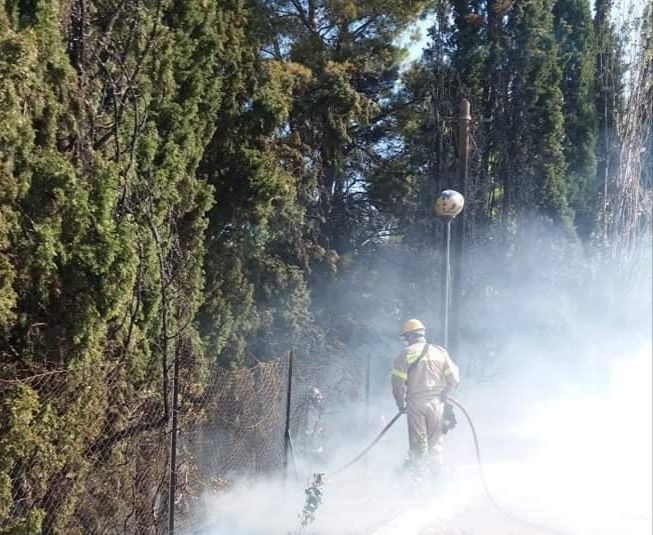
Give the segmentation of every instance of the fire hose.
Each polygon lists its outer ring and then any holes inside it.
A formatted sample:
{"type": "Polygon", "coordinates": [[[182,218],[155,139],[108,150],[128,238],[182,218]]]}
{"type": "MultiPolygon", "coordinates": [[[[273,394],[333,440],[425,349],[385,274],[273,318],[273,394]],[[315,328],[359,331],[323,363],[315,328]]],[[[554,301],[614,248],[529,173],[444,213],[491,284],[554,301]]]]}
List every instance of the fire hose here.
{"type": "Polygon", "coordinates": [[[378,443],[394,424],[404,413],[403,411],[399,411],[390,421],[370,444],[358,455],[349,462],[336,470],[330,473],[326,477],[327,479],[332,477],[346,470],[362,458],[378,443]]]}
{"type": "MultiPolygon", "coordinates": [[[[447,396],[447,400],[452,404],[461,410],[470,427],[472,433],[475,451],[476,459],[480,477],[485,494],[494,508],[502,514],[512,520],[535,529],[549,533],[559,535],[571,535],[570,532],[560,530],[526,520],[516,516],[503,508],[495,499],[490,491],[485,477],[478,438],[472,418],[464,406],[454,398],[447,396]]],[[[370,444],[359,454],[346,464],[326,475],[324,479],[329,479],[348,469],[367,454],[383,437],[400,418],[404,413],[404,411],[400,411],[392,418],[370,444]]]]}

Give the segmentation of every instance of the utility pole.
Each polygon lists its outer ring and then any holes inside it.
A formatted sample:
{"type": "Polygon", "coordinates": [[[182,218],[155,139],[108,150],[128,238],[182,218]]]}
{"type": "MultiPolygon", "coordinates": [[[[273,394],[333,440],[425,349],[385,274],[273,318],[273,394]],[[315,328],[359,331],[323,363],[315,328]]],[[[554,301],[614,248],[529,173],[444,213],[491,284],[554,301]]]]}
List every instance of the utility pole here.
{"type": "Polygon", "coordinates": [[[283,467],[285,481],[287,481],[289,474],[289,457],[293,454],[292,450],[291,429],[291,413],[292,391],[293,365],[294,355],[292,349],[288,354],[287,382],[286,401],[286,407],[284,437],[284,444],[283,467]]]}
{"type": "Polygon", "coordinates": [[[177,447],[179,400],[179,359],[181,348],[181,342],[177,342],[174,355],[173,368],[172,393],[171,427],[170,440],[169,473],[168,512],[168,535],[174,535],[175,529],[175,510],[177,483],[177,447]]]}

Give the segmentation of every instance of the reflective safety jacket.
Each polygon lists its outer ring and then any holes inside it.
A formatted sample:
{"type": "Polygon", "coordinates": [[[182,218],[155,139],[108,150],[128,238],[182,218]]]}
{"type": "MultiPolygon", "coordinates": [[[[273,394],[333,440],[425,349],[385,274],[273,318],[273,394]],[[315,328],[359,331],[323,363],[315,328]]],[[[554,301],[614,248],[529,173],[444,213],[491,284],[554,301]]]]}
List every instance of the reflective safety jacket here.
{"type": "Polygon", "coordinates": [[[427,401],[434,399],[444,392],[451,392],[460,382],[458,367],[451,359],[446,350],[439,346],[430,344],[427,352],[420,358],[427,340],[423,339],[404,349],[395,361],[391,372],[393,395],[398,406],[402,409],[405,403],[427,401]]]}

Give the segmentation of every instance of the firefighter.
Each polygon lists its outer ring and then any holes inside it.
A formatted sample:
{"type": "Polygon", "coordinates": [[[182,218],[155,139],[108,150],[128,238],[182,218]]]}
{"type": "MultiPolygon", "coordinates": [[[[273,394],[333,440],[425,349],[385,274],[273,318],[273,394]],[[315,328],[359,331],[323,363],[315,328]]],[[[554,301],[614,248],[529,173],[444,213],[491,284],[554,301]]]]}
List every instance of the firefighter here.
{"type": "Polygon", "coordinates": [[[396,359],[391,373],[393,395],[399,410],[406,412],[408,423],[409,447],[408,464],[414,467],[425,466],[436,473],[443,462],[443,437],[452,423],[445,420],[445,407],[446,395],[459,385],[459,370],[444,348],[427,343],[425,326],[418,319],[410,319],[404,323],[401,335],[407,346],[396,359]]]}
{"type": "Polygon", "coordinates": [[[324,411],[323,402],[323,396],[320,390],[315,387],[309,388],[305,418],[304,441],[305,453],[317,459],[323,454],[323,440],[324,430],[322,426],[322,416],[324,411]]]}

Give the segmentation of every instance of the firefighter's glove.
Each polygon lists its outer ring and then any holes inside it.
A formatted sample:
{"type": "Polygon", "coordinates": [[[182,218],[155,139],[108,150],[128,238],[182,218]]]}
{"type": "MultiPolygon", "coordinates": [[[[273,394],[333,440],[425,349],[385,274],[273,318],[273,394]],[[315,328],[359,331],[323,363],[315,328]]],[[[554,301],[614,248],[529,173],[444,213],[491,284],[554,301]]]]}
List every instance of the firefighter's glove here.
{"type": "Polygon", "coordinates": [[[444,435],[447,433],[457,425],[457,420],[451,403],[445,402],[444,406],[443,417],[443,427],[442,431],[444,435]]]}

